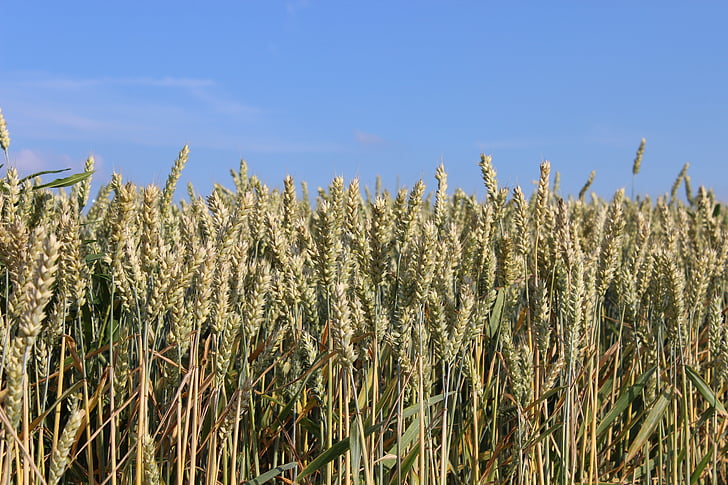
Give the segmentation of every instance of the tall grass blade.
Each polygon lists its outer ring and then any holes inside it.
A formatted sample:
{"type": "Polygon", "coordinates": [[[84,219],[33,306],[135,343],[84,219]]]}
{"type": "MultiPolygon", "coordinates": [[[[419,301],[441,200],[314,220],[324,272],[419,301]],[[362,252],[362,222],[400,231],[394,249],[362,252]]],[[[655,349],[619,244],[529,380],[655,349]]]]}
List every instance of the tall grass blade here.
{"type": "Polygon", "coordinates": [[[596,432],[597,436],[601,436],[609,427],[615,419],[628,409],[630,404],[641,394],[650,377],[655,372],[655,366],[638,377],[637,381],[624,392],[617,400],[599,425],[596,432]]]}
{"type": "Polygon", "coordinates": [[[244,483],[247,485],[261,485],[273,479],[282,473],[295,467],[299,465],[295,462],[291,462],[274,468],[244,483]]]}
{"type": "Polygon", "coordinates": [[[629,462],[642,448],[648,440],[659,423],[671,400],[674,392],[668,388],[662,392],[652,407],[636,437],[630,446],[624,462],[629,462]]]}
{"type": "Polygon", "coordinates": [[[703,397],[707,400],[711,407],[722,416],[727,417],[728,413],[723,405],[718,399],[715,394],[708,385],[696,371],[689,366],[685,366],[685,371],[687,376],[703,397]]]}
{"type": "Polygon", "coordinates": [[[88,171],[77,174],[72,175],[68,177],[62,178],[57,179],[47,183],[34,186],[33,189],[51,188],[55,188],[68,187],[74,185],[87,179],[95,172],[93,171],[88,171]]]}

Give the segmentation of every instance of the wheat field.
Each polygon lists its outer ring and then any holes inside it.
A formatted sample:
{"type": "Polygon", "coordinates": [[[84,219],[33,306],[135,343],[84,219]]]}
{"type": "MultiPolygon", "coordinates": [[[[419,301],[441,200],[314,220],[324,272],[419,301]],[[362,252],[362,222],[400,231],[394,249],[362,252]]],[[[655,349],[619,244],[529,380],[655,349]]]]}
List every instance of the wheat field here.
{"type": "MultiPolygon", "coordinates": [[[[487,194],[483,200],[448,187],[445,167],[437,166],[430,190],[423,181],[393,193],[337,178],[314,196],[288,176],[277,191],[250,174],[244,161],[232,172],[232,190],[218,185],[204,198],[190,186],[186,198],[174,193],[189,153],[183,147],[164,187],[133,185],[116,173],[89,203],[94,160],[89,158],[83,173],[57,179],[49,172],[21,179],[10,162],[10,139],[3,119],[0,134],[7,170],[0,187],[0,484],[261,484],[267,482],[313,484],[660,484],[728,483],[728,414],[725,407],[728,377],[728,265],[728,218],[710,189],[692,189],[686,165],[668,194],[653,198],[617,191],[608,201],[588,192],[594,173],[577,196],[561,197],[548,162],[541,163],[538,184],[532,195],[500,187],[492,159],[482,154],[479,164],[487,194]]],[[[639,175],[644,139],[632,165],[633,178],[639,175]]]]}

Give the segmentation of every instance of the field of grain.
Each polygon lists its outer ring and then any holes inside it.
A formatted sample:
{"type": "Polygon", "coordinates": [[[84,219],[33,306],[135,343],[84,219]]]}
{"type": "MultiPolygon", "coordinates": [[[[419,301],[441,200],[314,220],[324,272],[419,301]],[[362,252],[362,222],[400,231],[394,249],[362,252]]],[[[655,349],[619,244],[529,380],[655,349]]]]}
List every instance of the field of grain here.
{"type": "MultiPolygon", "coordinates": [[[[534,194],[499,187],[492,158],[482,155],[479,166],[488,195],[482,200],[448,187],[444,166],[437,167],[431,189],[421,181],[392,193],[335,177],[328,188],[312,195],[287,177],[281,190],[271,190],[242,164],[232,174],[234,190],[218,186],[205,198],[189,187],[187,197],[175,198],[176,185],[189,153],[183,148],[164,187],[138,187],[116,174],[89,204],[92,158],[83,173],[48,183],[55,175],[21,179],[8,162],[0,187],[0,484],[61,483],[115,484],[260,484],[266,482],[338,485],[379,484],[728,483],[728,414],[725,407],[728,377],[728,266],[728,218],[710,190],[690,188],[688,171],[682,171],[669,194],[653,198],[618,191],[607,201],[589,193],[590,180],[576,197],[560,197],[545,161],[534,194]]],[[[0,139],[7,162],[9,141],[3,122],[0,139]]],[[[631,168],[638,177],[644,141],[631,168]]]]}

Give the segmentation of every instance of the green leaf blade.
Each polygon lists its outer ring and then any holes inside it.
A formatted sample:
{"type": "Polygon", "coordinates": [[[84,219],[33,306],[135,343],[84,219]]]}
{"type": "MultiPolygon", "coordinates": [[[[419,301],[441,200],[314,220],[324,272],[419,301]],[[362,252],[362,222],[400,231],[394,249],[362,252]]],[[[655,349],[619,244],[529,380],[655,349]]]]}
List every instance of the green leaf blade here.
{"type": "Polygon", "coordinates": [[[629,462],[635,456],[644,445],[662,418],[665,411],[672,398],[673,393],[672,390],[667,389],[663,391],[655,402],[640,429],[637,436],[630,446],[625,462],[629,462]]]}
{"type": "Polygon", "coordinates": [[[710,387],[694,369],[689,366],[685,366],[685,371],[687,376],[698,391],[709,403],[711,407],[724,417],[728,414],[723,404],[719,401],[717,397],[710,387]]]}
{"type": "Polygon", "coordinates": [[[297,462],[291,462],[286,464],[276,467],[246,482],[245,481],[246,485],[261,485],[271,480],[282,473],[297,466],[297,462]]]}
{"type": "Polygon", "coordinates": [[[68,187],[74,185],[87,179],[96,171],[88,171],[69,176],[64,178],[60,178],[50,182],[43,184],[37,185],[32,188],[35,190],[45,188],[55,188],[68,187]]]}

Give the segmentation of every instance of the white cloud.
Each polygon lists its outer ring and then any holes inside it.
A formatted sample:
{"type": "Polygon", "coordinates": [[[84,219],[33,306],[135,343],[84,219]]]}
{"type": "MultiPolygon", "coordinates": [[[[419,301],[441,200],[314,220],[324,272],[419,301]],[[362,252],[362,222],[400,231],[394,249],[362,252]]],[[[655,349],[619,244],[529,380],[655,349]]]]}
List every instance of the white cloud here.
{"type": "MultiPolygon", "coordinates": [[[[147,99],[154,99],[157,91],[164,94],[164,99],[172,96],[192,98],[206,104],[207,108],[221,112],[251,114],[258,113],[260,110],[230,98],[219,84],[212,79],[165,76],[161,77],[118,77],[74,78],[43,73],[26,73],[22,72],[9,74],[0,79],[0,94],[10,95],[15,94],[25,98],[30,91],[34,94],[33,99],[40,101],[44,98],[59,100],[68,96],[68,105],[73,100],[72,96],[81,96],[81,100],[91,102],[96,97],[115,101],[119,105],[129,104],[129,99],[146,89],[148,94],[147,99]]],[[[145,102],[144,107],[149,108],[150,104],[145,102]]]]}
{"type": "Polygon", "coordinates": [[[335,153],[344,150],[343,146],[335,143],[326,143],[287,141],[286,140],[279,142],[264,142],[262,143],[254,141],[247,143],[245,142],[241,144],[244,151],[248,151],[263,153],[335,153]]]}
{"type": "Polygon", "coordinates": [[[623,131],[618,128],[609,125],[601,124],[592,127],[586,134],[584,139],[588,142],[603,145],[615,147],[622,147],[634,144],[636,148],[639,144],[639,139],[632,135],[623,131]]]}
{"type": "Polygon", "coordinates": [[[22,86],[60,90],[74,90],[100,86],[124,86],[147,87],[168,87],[184,89],[195,89],[212,87],[217,84],[211,79],[180,78],[174,77],[164,77],[156,78],[150,77],[114,78],[110,77],[90,78],[48,77],[43,75],[35,75],[30,78],[20,81],[15,81],[15,83],[22,86]]]}
{"type": "Polygon", "coordinates": [[[38,113],[37,114],[43,117],[45,121],[66,129],[90,133],[102,131],[114,128],[111,123],[95,119],[91,117],[69,112],[58,110],[51,110],[38,113]]]}
{"type": "Polygon", "coordinates": [[[27,174],[49,169],[50,163],[49,165],[48,160],[39,153],[33,151],[28,149],[24,149],[19,152],[15,156],[11,158],[11,161],[21,173],[27,174]]]}
{"type": "Polygon", "coordinates": [[[212,91],[198,88],[190,90],[190,94],[209,106],[213,110],[221,114],[240,115],[246,115],[251,116],[259,114],[262,110],[236,101],[212,91]]]}
{"type": "Polygon", "coordinates": [[[161,78],[140,78],[120,79],[116,81],[120,84],[136,85],[141,86],[174,87],[186,89],[196,89],[216,86],[215,80],[207,79],[183,78],[167,77],[163,77],[161,78]]]}
{"type": "Polygon", "coordinates": [[[489,153],[493,150],[525,149],[530,148],[546,146],[551,146],[559,142],[553,138],[539,137],[532,137],[517,136],[505,138],[494,139],[483,141],[479,141],[476,143],[482,153],[489,153]]]}
{"type": "Polygon", "coordinates": [[[21,176],[25,176],[42,171],[51,170],[74,169],[78,168],[79,162],[73,160],[69,155],[61,154],[54,154],[28,149],[22,149],[14,155],[11,152],[10,163],[15,166],[21,176]]]}
{"type": "MultiPolygon", "coordinates": [[[[331,139],[310,139],[304,135],[287,133],[270,128],[270,118],[281,114],[250,106],[235,98],[216,82],[204,79],[163,77],[159,78],[72,78],[59,76],[14,74],[0,78],[0,99],[7,100],[2,107],[14,140],[25,140],[23,148],[34,148],[60,142],[67,146],[82,144],[82,148],[104,148],[111,144],[127,144],[131,146],[164,147],[189,143],[192,149],[199,148],[234,151],[247,155],[253,153],[332,153],[344,151],[344,146],[331,139]]],[[[39,170],[59,168],[58,157],[34,152],[16,153],[24,164],[39,170]]],[[[380,139],[374,135],[359,133],[356,138],[363,143],[379,143],[380,139]]]]}
{"type": "Polygon", "coordinates": [[[0,99],[6,100],[3,106],[9,126],[16,139],[31,137],[35,139],[94,142],[132,143],[157,146],[161,144],[192,142],[214,138],[221,134],[233,134],[250,127],[263,111],[230,96],[223,87],[211,79],[179,77],[77,78],[38,73],[13,73],[0,78],[0,99]]]}
{"type": "Polygon", "coordinates": [[[358,130],[354,134],[357,142],[364,145],[376,145],[384,143],[384,139],[376,135],[358,130]]]}
{"type": "Polygon", "coordinates": [[[289,15],[294,15],[300,11],[306,8],[310,7],[311,3],[309,0],[294,0],[286,2],[286,10],[289,15]]]}

